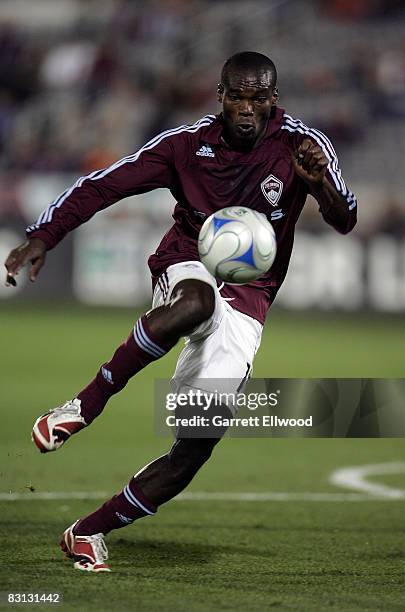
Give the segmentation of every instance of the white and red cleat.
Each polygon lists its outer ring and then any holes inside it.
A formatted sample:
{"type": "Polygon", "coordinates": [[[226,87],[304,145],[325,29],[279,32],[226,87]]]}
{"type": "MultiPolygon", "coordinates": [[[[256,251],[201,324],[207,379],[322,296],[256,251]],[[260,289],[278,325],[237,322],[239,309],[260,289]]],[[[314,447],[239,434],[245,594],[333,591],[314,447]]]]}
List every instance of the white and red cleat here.
{"type": "Polygon", "coordinates": [[[81,400],[76,398],[42,415],[35,421],[32,432],[32,439],[40,451],[43,453],[54,451],[61,447],[70,436],[88,425],[81,415],[81,400]]]}
{"type": "Polygon", "coordinates": [[[74,568],[82,571],[93,572],[111,572],[110,568],[105,562],[108,558],[108,551],[104,541],[104,537],[102,533],[91,535],[74,535],[73,530],[78,521],[77,521],[64,532],[60,545],[62,550],[66,556],[74,560],[74,568]]]}

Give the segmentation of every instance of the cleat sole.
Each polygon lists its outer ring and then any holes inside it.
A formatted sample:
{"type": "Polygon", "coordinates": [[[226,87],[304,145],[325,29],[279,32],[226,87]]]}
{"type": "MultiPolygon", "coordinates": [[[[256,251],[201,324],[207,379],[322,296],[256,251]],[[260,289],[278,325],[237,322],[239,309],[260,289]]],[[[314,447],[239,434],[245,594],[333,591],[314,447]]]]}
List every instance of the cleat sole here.
{"type": "Polygon", "coordinates": [[[83,564],[79,562],[75,562],[77,563],[74,563],[74,569],[81,571],[96,573],[109,572],[111,572],[111,569],[107,567],[100,567],[96,568],[94,567],[90,564],[83,564]]]}

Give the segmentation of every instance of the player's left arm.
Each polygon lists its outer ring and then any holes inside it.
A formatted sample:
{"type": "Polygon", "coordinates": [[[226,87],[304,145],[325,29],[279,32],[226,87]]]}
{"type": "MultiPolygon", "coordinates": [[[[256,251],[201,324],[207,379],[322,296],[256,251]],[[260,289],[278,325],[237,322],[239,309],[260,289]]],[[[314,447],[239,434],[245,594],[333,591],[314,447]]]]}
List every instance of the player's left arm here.
{"type": "Polygon", "coordinates": [[[357,202],[355,196],[347,187],[341,174],[336,155],[330,142],[322,135],[328,146],[321,139],[319,144],[310,138],[305,138],[295,151],[292,158],[295,171],[300,178],[307,184],[309,191],[317,201],[323,218],[339,232],[345,234],[351,231],[357,222],[357,202]]]}

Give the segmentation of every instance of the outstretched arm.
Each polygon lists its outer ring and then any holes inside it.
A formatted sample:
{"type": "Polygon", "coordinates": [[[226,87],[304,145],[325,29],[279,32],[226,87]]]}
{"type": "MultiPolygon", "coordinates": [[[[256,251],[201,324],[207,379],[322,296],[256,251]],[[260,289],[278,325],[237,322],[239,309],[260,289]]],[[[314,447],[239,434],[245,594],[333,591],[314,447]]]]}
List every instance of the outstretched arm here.
{"type": "Polygon", "coordinates": [[[34,282],[45,260],[46,252],[58,244],[66,234],[88,220],[97,212],[128,196],[143,193],[159,187],[171,187],[173,173],[173,147],[167,139],[157,137],[136,153],[115,163],[107,169],[97,171],[79,179],[72,187],[63,193],[42,212],[37,222],[27,227],[27,240],[11,251],[5,263],[7,271],[6,286],[16,286],[16,276],[25,265],[31,263],[30,280],[34,282]]]}
{"type": "MultiPolygon", "coordinates": [[[[357,218],[357,207],[355,198],[347,189],[342,179],[340,179],[339,190],[332,183],[328,175],[328,168],[331,163],[323,149],[309,138],[305,138],[292,157],[296,173],[307,183],[309,191],[318,202],[320,211],[326,222],[333,226],[336,230],[343,234],[350,232],[356,224],[357,218]]],[[[335,162],[337,168],[337,159],[335,162]]]]}

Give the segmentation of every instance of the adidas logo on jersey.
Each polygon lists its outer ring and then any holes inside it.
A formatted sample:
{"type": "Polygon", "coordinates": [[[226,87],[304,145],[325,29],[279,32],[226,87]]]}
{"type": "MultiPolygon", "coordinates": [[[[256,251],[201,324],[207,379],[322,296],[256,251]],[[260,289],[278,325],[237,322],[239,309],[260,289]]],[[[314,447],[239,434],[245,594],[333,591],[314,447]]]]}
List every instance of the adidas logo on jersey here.
{"type": "Polygon", "coordinates": [[[196,153],[197,156],[214,157],[215,157],[215,154],[212,149],[209,145],[202,145],[198,151],[196,153]]]}

